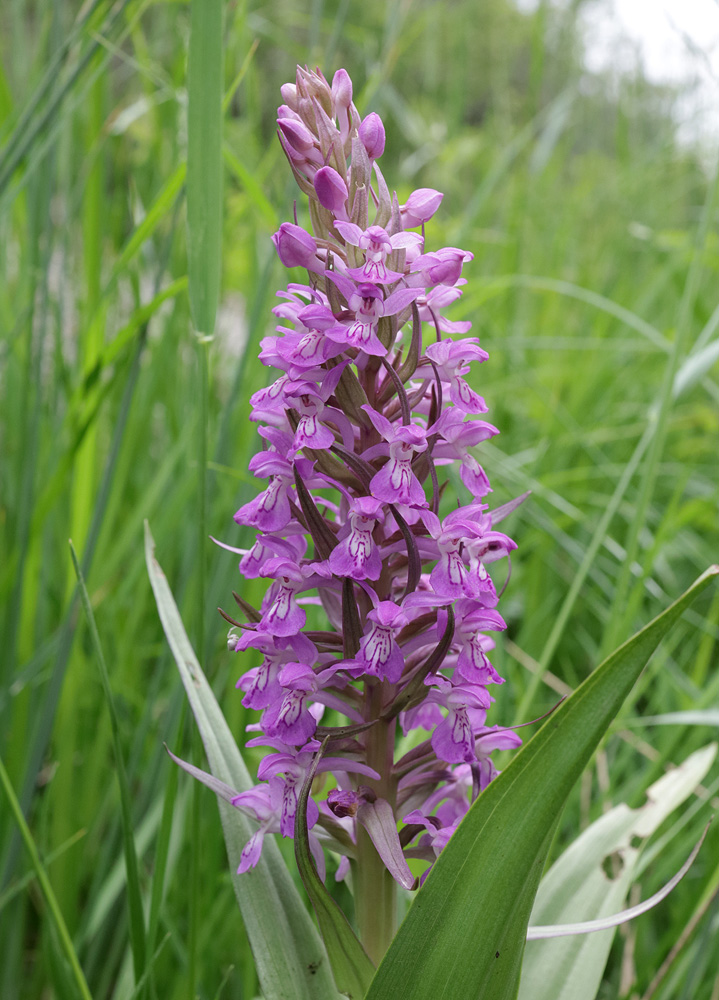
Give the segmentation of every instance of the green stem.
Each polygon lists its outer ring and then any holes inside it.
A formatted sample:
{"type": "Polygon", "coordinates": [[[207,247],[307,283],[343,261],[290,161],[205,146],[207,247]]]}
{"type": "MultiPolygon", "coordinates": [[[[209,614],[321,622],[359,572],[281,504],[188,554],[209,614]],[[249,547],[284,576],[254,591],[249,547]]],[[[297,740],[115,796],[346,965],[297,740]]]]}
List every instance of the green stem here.
{"type": "MultiPolygon", "coordinates": [[[[197,586],[198,590],[197,607],[197,651],[202,663],[206,663],[205,636],[206,543],[207,537],[206,522],[207,492],[206,485],[207,451],[208,373],[208,354],[210,339],[198,336],[197,341],[198,359],[198,394],[199,402],[197,447],[198,469],[198,541],[197,586]]],[[[193,1000],[198,976],[197,970],[201,919],[200,900],[200,864],[199,851],[192,850],[190,867],[190,890],[191,898],[188,952],[188,997],[193,1000]]],[[[196,781],[193,790],[191,813],[191,844],[196,845],[200,843],[202,802],[200,786],[196,781]]],[[[193,758],[198,761],[202,758],[202,747],[199,732],[195,727],[192,738],[193,758]]]]}
{"type": "MultiPolygon", "coordinates": [[[[365,829],[358,823],[357,842],[357,862],[355,880],[355,901],[357,922],[362,943],[372,961],[378,965],[384,956],[397,930],[397,884],[387,870],[365,829]]],[[[382,776],[379,781],[368,780],[368,784],[377,794],[395,807],[396,788],[392,773],[394,753],[395,721],[379,722],[368,731],[366,749],[368,765],[382,776]]],[[[379,683],[367,684],[366,701],[366,718],[378,718],[381,713],[382,687],[379,683]]]]}

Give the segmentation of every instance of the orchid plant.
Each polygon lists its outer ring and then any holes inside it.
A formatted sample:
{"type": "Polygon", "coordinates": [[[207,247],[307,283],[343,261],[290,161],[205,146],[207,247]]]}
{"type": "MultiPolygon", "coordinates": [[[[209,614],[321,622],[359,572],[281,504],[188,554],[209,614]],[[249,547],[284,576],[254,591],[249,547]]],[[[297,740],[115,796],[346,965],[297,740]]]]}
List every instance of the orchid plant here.
{"type": "MultiPolygon", "coordinates": [[[[461,296],[472,254],[454,247],[433,248],[429,223],[443,201],[441,192],[421,187],[400,204],[378,166],[385,146],[385,127],[376,112],[362,118],[353,103],[351,77],[341,68],[329,83],[320,72],[298,67],[295,83],[284,85],[278,115],[278,137],[307,206],[311,233],[293,217],[272,237],[282,264],[308,276],[277,291],[276,332],[261,341],[260,359],[275,375],[250,399],[262,446],[250,461],[250,471],[267,485],[235,513],[235,522],[256,534],[248,550],[219,543],[240,555],[240,575],[269,581],[259,609],[237,596],[243,615],[230,620],[229,648],[239,655],[242,704],[257,713],[247,746],[268,748],[252,784],[185,636],[149,544],[148,563],[160,610],[205,742],[212,774],[173,758],[217,793],[238,881],[236,886],[266,996],[449,997],[516,997],[530,913],[561,806],[656,643],[713,573],[705,574],[692,590],[604,663],[499,775],[491,754],[522,745],[515,727],[492,715],[493,689],[504,682],[488,658],[506,624],[498,608],[516,543],[498,527],[525,497],[492,508],[490,482],[473,449],[498,433],[477,390],[472,366],[488,360],[467,322],[452,322],[442,312],[461,296]],[[320,922],[321,943],[288,881],[268,833],[292,839],[301,876],[320,922]],[[334,879],[351,884],[357,936],[327,890],[327,855],[334,857],[334,879]],[[398,934],[398,889],[419,894],[398,934]],[[285,971],[271,945],[273,932],[283,942],[285,971]],[[245,669],[248,650],[262,657],[260,665],[245,669]],[[458,968],[457,953],[475,957],[458,968]],[[461,481],[467,500],[456,499],[461,481]]],[[[687,796],[711,761],[704,760],[682,787],[687,796]]]]}
{"type": "Polygon", "coordinates": [[[338,879],[351,872],[361,937],[372,959],[379,961],[396,931],[395,885],[415,886],[406,857],[434,860],[475,798],[496,775],[491,751],[520,745],[516,732],[487,722],[492,686],[503,682],[488,658],[494,633],[505,628],[488,564],[507,559],[516,544],[496,527],[514,504],[489,512],[490,482],[470,448],[499,432],[483,418],[488,406],[466,380],[471,365],[489,356],[468,333],[471,324],[447,321],[441,309],[461,296],[463,266],[473,255],[453,247],[434,250],[426,244],[425,227],[441,204],[440,191],[415,190],[402,206],[390,192],[378,164],[386,142],[383,123],[376,113],[359,118],[348,73],[339,69],[330,85],[320,73],[298,69],[296,83],[284,86],[277,119],[280,140],[299,187],[308,197],[313,236],[295,223],[284,223],[273,238],[283,265],[308,269],[308,284],[292,283],[279,292],[277,335],[262,340],[260,358],[280,376],[250,399],[264,447],[250,461],[250,470],[269,485],[235,514],[236,522],[257,530],[256,540],[239,562],[242,575],[270,580],[261,610],[245,607],[249,620],[232,627],[228,645],[239,653],[256,648],[264,660],[239,678],[245,707],[262,712],[249,745],[271,747],[257,772],[262,784],[233,798],[232,804],[260,823],[242,854],[240,873],[256,864],[267,831],[294,837],[298,795],[325,737],[329,749],[315,768],[326,775],[320,802],[309,800],[309,842],[321,878],[325,872],[324,848],[339,854],[338,879]],[[471,500],[441,515],[448,471],[456,465],[471,500]],[[318,605],[325,616],[320,626],[308,627],[308,611],[318,605]],[[339,717],[339,725],[323,726],[327,709],[339,717]]]}

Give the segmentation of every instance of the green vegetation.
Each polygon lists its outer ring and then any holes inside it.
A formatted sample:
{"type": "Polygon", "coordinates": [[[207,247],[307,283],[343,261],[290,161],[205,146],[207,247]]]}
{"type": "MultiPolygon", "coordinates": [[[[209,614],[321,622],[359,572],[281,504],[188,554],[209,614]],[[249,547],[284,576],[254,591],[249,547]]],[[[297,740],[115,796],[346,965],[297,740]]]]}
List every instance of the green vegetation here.
{"type": "MultiPolygon", "coordinates": [[[[472,250],[468,289],[453,318],[470,318],[490,358],[476,376],[501,436],[481,451],[499,504],[531,488],[532,496],[510,521],[519,548],[502,608],[511,625],[495,659],[508,682],[498,690],[494,719],[514,723],[540,717],[614,647],[676,598],[719,554],[718,194],[714,168],[674,141],[673,94],[636,78],[616,82],[582,75],[576,2],[560,13],[545,1],[533,15],[519,14],[507,0],[321,2],[228,5],[226,13],[222,296],[215,340],[197,349],[188,296],[185,185],[189,4],[90,0],[81,8],[61,0],[7,0],[0,12],[0,602],[0,998],[163,998],[253,998],[258,990],[246,935],[238,915],[214,797],[175,769],[161,744],[203,765],[185,697],[160,625],[145,568],[142,524],[146,517],[204,670],[240,743],[246,722],[216,605],[230,608],[232,588],[256,605],[258,582],[238,579],[236,560],[204,537],[244,544],[231,514],[256,491],[246,465],[257,441],[247,422],[249,394],[265,380],[255,349],[268,330],[280,271],[268,236],[292,213],[293,183],[273,131],[280,86],[301,62],[351,70],[357,107],[379,111],[388,127],[387,176],[401,179],[400,200],[419,185],[447,191],[428,239],[472,250]],[[68,539],[77,552],[100,642],[84,614],[68,539]],[[12,789],[27,818],[36,853],[28,852],[6,790],[12,789]]],[[[716,735],[716,723],[654,725],[641,718],[717,707],[719,594],[711,587],[682,619],[647,668],[565,810],[551,857],[613,804],[641,805],[641,790],[716,735]]],[[[711,942],[717,935],[719,829],[714,825],[690,874],[664,903],[616,935],[601,999],[718,1000],[719,984],[711,942]],[[682,946],[658,983],[653,977],[686,930],[682,946]]],[[[641,899],[653,894],[681,866],[718,800],[719,777],[715,766],[698,796],[661,827],[654,842],[665,846],[640,873],[641,899]]]]}

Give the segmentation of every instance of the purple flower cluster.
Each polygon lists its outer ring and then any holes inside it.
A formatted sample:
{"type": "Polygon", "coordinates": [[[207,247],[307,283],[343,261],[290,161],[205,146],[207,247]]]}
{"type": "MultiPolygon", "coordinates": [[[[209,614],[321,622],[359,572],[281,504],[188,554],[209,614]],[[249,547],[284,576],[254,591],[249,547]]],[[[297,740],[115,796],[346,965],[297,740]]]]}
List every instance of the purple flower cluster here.
{"type": "Polygon", "coordinates": [[[491,485],[471,449],[499,432],[482,418],[488,407],[466,379],[471,364],[488,358],[464,322],[449,322],[441,312],[462,294],[462,269],[473,255],[457,248],[426,249],[424,228],[442,202],[441,192],[416,189],[402,206],[389,190],[377,162],[385,147],[385,127],[376,113],[361,119],[352,101],[352,81],[342,68],[329,84],[320,73],[298,68],[295,84],[285,84],[278,113],[279,138],[300,189],[307,195],[313,236],[295,222],[283,224],[273,238],[283,265],[307,269],[308,284],[292,283],[278,293],[276,334],[262,340],[260,359],[280,375],[252,397],[252,415],[265,445],[248,466],[267,486],[234,514],[237,523],[257,530],[256,540],[239,562],[242,576],[270,581],[260,610],[244,606],[249,620],[231,629],[229,647],[260,652],[263,662],[240,677],[244,706],[262,712],[249,745],[270,747],[257,773],[261,783],[232,802],[260,824],[242,854],[241,873],[256,864],[267,831],[293,837],[299,792],[324,738],[330,736],[329,751],[319,762],[324,799],[308,805],[309,842],[320,872],[324,872],[323,845],[341,856],[338,878],[348,870],[362,823],[389,871],[402,883],[407,856],[434,860],[475,797],[496,776],[491,751],[520,745],[520,738],[509,729],[486,725],[491,686],[503,682],[488,659],[493,633],[505,628],[488,564],[508,556],[516,544],[495,526],[517,503],[490,512],[485,501],[491,485]],[[472,500],[463,506],[441,501],[447,482],[440,482],[439,468],[455,464],[472,500]],[[334,727],[321,725],[327,709],[341,716],[334,727]]]}

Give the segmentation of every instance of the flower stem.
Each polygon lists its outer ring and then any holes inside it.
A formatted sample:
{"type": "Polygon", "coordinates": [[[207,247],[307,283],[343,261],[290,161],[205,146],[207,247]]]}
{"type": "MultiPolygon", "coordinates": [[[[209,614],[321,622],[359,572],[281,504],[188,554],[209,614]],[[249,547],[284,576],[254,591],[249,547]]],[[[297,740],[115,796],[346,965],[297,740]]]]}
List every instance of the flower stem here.
{"type": "Polygon", "coordinates": [[[362,944],[373,963],[378,965],[388,948],[396,932],[396,914],[397,910],[396,883],[387,870],[363,827],[359,826],[357,836],[357,846],[358,858],[355,898],[357,920],[362,944]]]}
{"type": "MultiPolygon", "coordinates": [[[[356,914],[361,940],[371,960],[378,965],[397,931],[397,884],[388,871],[364,827],[358,824],[357,837],[357,869],[355,881],[355,894],[356,914]]],[[[395,720],[388,722],[378,722],[367,734],[367,763],[382,776],[381,780],[368,782],[379,797],[386,799],[394,808],[396,791],[392,771],[394,748],[395,720]]],[[[378,718],[381,710],[382,684],[368,684],[366,709],[369,718],[378,718]]]]}

